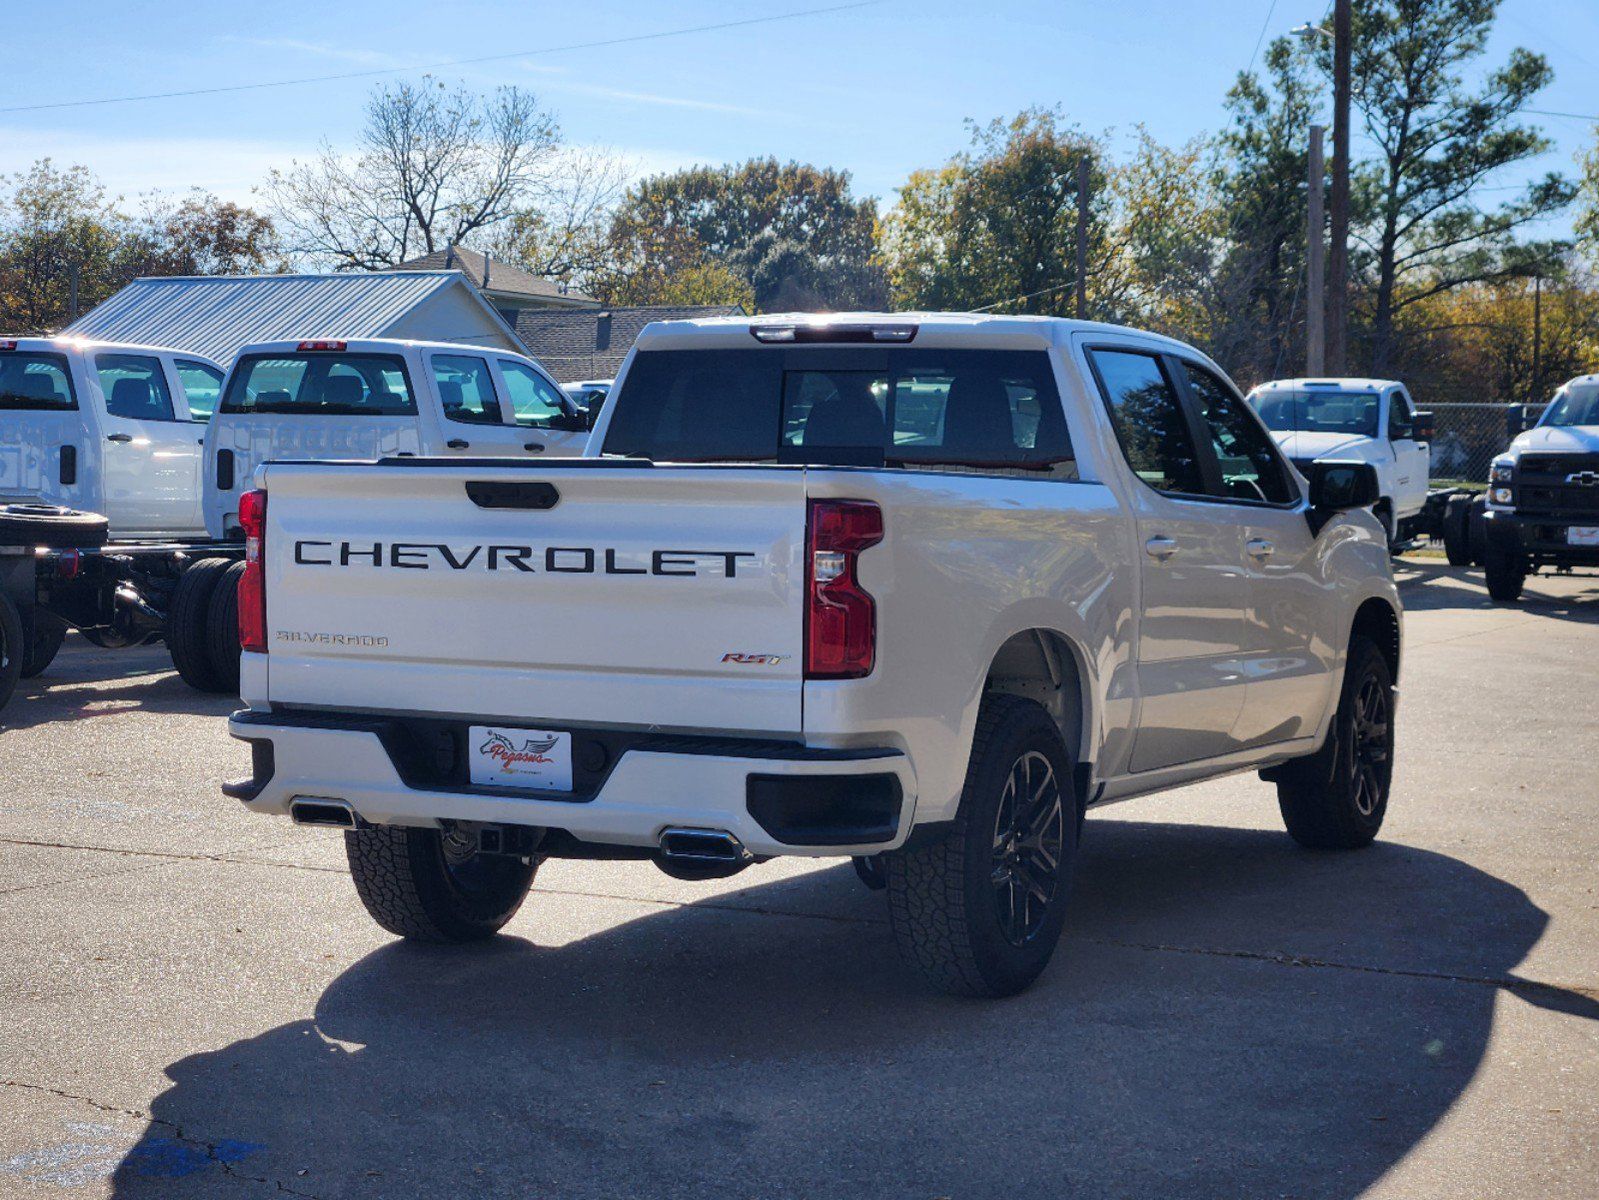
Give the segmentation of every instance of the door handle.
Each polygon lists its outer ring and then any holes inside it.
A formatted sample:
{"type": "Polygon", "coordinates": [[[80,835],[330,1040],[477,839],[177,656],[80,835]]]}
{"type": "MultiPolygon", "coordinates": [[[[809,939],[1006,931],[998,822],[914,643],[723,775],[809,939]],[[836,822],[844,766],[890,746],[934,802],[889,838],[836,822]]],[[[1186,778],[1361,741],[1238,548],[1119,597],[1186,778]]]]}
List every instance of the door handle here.
{"type": "Polygon", "coordinates": [[[458,449],[462,449],[469,448],[469,442],[463,439],[456,438],[446,441],[447,448],[458,449]]]}
{"type": "Polygon", "coordinates": [[[1171,558],[1177,553],[1178,547],[1176,540],[1166,536],[1156,536],[1148,539],[1145,544],[1146,553],[1152,558],[1159,562],[1165,562],[1171,558]]]}
{"type": "Polygon", "coordinates": [[[1248,540],[1245,547],[1246,552],[1250,557],[1258,561],[1263,562],[1271,557],[1275,551],[1275,546],[1271,541],[1260,538],[1248,540]]]}
{"type": "Polygon", "coordinates": [[[133,439],[131,435],[126,433],[115,433],[107,435],[107,440],[111,442],[124,443],[130,443],[133,439]]]}
{"type": "Polygon", "coordinates": [[[541,452],[546,448],[544,443],[534,442],[529,442],[524,445],[525,450],[531,452],[541,452]]]}

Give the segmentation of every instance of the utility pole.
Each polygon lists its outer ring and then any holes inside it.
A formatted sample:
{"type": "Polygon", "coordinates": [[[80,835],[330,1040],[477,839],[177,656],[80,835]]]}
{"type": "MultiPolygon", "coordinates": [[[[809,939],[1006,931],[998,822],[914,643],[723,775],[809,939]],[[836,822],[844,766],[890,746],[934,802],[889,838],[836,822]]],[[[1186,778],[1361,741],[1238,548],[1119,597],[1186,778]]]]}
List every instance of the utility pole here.
{"type": "Polygon", "coordinates": [[[1307,291],[1306,376],[1320,376],[1325,374],[1325,315],[1326,293],[1324,271],[1325,232],[1324,227],[1324,194],[1325,180],[1323,154],[1324,127],[1314,123],[1310,128],[1307,180],[1307,291]]]}
{"type": "Polygon", "coordinates": [[[1334,16],[1334,82],[1333,173],[1330,202],[1330,226],[1331,244],[1328,260],[1326,311],[1327,323],[1326,346],[1327,370],[1334,376],[1347,375],[1348,303],[1348,243],[1350,204],[1350,144],[1352,35],[1351,0],[1336,0],[1334,16]]]}
{"type": "Polygon", "coordinates": [[[1076,258],[1075,301],[1075,314],[1078,319],[1087,319],[1086,277],[1087,273],[1087,244],[1089,221],[1090,163],[1085,153],[1078,158],[1076,167],[1077,185],[1077,206],[1075,254],[1076,258]]]}

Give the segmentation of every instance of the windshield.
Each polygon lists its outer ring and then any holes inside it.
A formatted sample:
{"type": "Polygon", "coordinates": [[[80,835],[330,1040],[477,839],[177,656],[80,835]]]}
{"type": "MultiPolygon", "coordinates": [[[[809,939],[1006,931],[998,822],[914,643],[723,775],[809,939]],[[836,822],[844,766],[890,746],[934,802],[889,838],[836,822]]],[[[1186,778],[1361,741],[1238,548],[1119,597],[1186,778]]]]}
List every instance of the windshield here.
{"type": "Polygon", "coordinates": [[[1380,399],[1378,393],[1327,390],[1275,391],[1253,396],[1249,399],[1269,429],[1279,432],[1334,433],[1368,437],[1377,437],[1380,399]]]}
{"type": "Polygon", "coordinates": [[[55,353],[22,351],[0,354],[0,410],[74,410],[77,406],[65,356],[55,353]]]}
{"type": "Polygon", "coordinates": [[[603,452],[666,461],[776,462],[827,465],[929,467],[1030,472],[1060,478],[1076,478],[1076,468],[1048,353],[1020,351],[814,348],[779,350],[676,350],[639,353],[609,404],[615,408],[603,452]]]}
{"type": "Polygon", "coordinates": [[[391,416],[415,414],[416,408],[403,360],[397,356],[370,354],[299,353],[246,356],[233,368],[219,412],[227,413],[286,414],[318,416],[391,416]]]}
{"type": "Polygon", "coordinates": [[[1539,423],[1540,426],[1568,427],[1583,426],[1599,426],[1599,386],[1566,389],[1550,406],[1539,423]]]}

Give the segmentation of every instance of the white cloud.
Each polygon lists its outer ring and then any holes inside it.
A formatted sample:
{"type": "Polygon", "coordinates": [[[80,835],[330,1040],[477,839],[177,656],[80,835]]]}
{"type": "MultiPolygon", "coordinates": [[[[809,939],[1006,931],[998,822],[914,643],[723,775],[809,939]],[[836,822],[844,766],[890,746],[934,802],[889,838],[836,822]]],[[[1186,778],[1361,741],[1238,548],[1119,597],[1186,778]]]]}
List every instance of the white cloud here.
{"type": "MultiPolygon", "coordinates": [[[[363,67],[403,69],[409,67],[415,60],[379,51],[290,38],[263,38],[227,34],[212,39],[219,44],[227,44],[272,51],[287,51],[294,55],[307,56],[343,62],[363,67]]],[[[275,59],[273,65],[286,68],[293,63],[275,59]]]]}

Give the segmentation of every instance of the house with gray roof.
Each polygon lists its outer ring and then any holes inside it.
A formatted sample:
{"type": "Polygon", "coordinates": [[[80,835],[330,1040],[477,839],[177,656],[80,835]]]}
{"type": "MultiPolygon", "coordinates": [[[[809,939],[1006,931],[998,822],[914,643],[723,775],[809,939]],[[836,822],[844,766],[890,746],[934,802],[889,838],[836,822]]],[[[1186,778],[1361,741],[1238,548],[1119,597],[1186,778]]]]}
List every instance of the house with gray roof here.
{"type": "Polygon", "coordinates": [[[63,332],[101,340],[168,347],[205,355],[227,367],[245,344],[269,340],[391,338],[465,343],[519,352],[523,346],[509,323],[462,271],[442,270],[259,276],[151,277],[137,279],[70,324],[63,332]]]}
{"type": "Polygon", "coordinates": [[[515,326],[519,313],[528,309],[597,309],[602,306],[599,300],[530,272],[462,247],[451,247],[399,264],[396,270],[430,272],[455,269],[465,275],[510,325],[515,326]]]}
{"type": "Polygon", "coordinates": [[[744,315],[741,305],[682,305],[678,306],[643,306],[599,308],[583,311],[527,308],[516,314],[515,330],[529,354],[538,360],[562,382],[613,378],[641,330],[650,322],[708,317],[744,315]]]}

